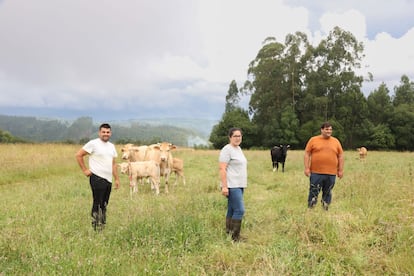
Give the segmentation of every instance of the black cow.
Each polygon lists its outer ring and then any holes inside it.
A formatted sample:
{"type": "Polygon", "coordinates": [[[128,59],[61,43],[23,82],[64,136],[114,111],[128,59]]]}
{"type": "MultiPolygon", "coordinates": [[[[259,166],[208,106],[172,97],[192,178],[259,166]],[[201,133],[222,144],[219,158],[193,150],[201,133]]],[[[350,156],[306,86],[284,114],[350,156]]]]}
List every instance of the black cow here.
{"type": "Polygon", "coordinates": [[[282,165],[282,172],[284,172],[285,163],[286,159],[287,153],[288,148],[290,148],[290,145],[288,145],[282,144],[284,145],[274,146],[271,150],[271,157],[272,161],[273,171],[277,171],[279,166],[278,163],[281,163],[282,165]]]}

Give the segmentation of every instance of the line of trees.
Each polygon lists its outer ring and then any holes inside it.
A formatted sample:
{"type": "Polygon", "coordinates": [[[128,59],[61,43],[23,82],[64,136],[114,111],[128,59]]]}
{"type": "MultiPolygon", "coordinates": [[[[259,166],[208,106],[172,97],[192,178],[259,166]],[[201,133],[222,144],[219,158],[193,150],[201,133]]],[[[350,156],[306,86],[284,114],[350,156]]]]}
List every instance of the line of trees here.
{"type": "MultiPolygon", "coordinates": [[[[383,150],[414,150],[414,84],[405,74],[401,78],[400,85],[394,87],[394,94],[390,95],[388,87],[383,83],[366,97],[361,90],[364,77],[355,72],[361,68],[364,47],[351,33],[336,27],[315,47],[309,43],[306,34],[299,32],[287,35],[284,44],[277,42],[275,38],[266,38],[255,59],[249,64],[248,79],[240,90],[234,80],[230,84],[226,100],[225,111],[219,123],[214,126],[209,139],[215,148],[220,148],[228,142],[227,131],[230,127],[237,126],[243,129],[243,144],[244,148],[259,147],[269,148],[276,144],[287,143],[297,148],[303,148],[310,137],[319,133],[321,122],[328,121],[334,125],[334,135],[340,139],[344,147],[348,149],[364,146],[370,149],[383,150]],[[241,96],[250,96],[248,111],[239,106],[241,96]]],[[[366,81],[373,81],[373,76],[369,73],[366,81]]]]}
{"type": "MultiPolygon", "coordinates": [[[[43,120],[32,117],[24,117],[0,115],[0,143],[44,142],[78,143],[82,144],[93,138],[97,138],[98,129],[98,125],[94,124],[92,117],[80,117],[71,123],[58,120],[43,120]]],[[[196,131],[168,125],[154,125],[142,124],[135,122],[125,126],[111,123],[113,134],[111,140],[117,143],[124,144],[128,143],[143,144],[151,144],[163,141],[168,141],[180,146],[187,146],[188,141],[188,137],[196,137],[199,135],[196,131]]]]}

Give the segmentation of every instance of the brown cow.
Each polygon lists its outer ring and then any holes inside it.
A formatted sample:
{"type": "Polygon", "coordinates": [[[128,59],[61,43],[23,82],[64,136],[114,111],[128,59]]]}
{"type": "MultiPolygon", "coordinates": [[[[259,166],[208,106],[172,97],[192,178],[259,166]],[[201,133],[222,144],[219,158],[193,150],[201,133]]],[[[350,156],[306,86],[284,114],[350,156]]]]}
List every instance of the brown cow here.
{"type": "Polygon", "coordinates": [[[183,181],[184,186],[186,183],[186,182],[184,174],[184,163],[182,159],[177,158],[173,158],[173,163],[172,172],[176,173],[175,174],[176,178],[174,185],[176,185],[178,181],[178,178],[181,178],[183,181]]]}
{"type": "Polygon", "coordinates": [[[365,159],[367,155],[367,149],[364,147],[359,147],[361,148],[357,148],[357,150],[359,154],[359,158],[361,161],[365,160],[365,159]]]}

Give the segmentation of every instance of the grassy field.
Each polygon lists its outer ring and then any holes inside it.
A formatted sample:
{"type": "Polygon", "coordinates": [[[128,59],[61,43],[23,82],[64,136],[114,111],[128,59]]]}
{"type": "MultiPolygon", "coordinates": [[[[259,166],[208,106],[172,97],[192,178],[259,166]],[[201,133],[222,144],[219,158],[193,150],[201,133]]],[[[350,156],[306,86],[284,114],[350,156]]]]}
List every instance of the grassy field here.
{"type": "Polygon", "coordinates": [[[47,145],[0,145],[1,164],[0,169],[0,275],[390,275],[414,275],[414,219],[413,153],[369,152],[367,161],[361,164],[355,151],[345,153],[345,177],[338,181],[333,191],[333,201],[328,212],[322,210],[320,203],[312,210],[307,209],[308,178],[303,175],[303,150],[289,150],[285,173],[271,171],[270,155],[268,151],[244,151],[248,160],[249,186],[245,193],[246,212],[242,227],[242,234],[248,241],[234,244],[224,231],[226,202],[218,190],[218,151],[190,150],[177,150],[173,155],[185,159],[186,187],[180,183],[165,194],[162,185],[160,195],[155,197],[148,184],[139,187],[139,191],[130,198],[127,176],[121,175],[121,189],[112,191],[108,212],[108,224],[102,233],[93,232],[90,221],[91,193],[87,177],[83,176],[73,156],[80,146],[51,144],[47,145]]]}

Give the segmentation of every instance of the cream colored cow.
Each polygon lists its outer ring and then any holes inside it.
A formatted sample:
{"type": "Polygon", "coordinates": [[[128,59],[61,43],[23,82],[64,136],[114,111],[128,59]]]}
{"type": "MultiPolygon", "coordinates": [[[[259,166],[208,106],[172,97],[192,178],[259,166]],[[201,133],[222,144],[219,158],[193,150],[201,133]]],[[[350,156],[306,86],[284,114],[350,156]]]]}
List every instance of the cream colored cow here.
{"type": "Polygon", "coordinates": [[[128,174],[130,182],[130,191],[131,195],[137,192],[137,181],[138,179],[142,180],[144,178],[148,178],[151,182],[151,188],[155,190],[156,195],[160,194],[159,193],[160,173],[160,168],[158,164],[154,161],[137,161],[133,162],[124,162],[119,164],[120,170],[122,174],[128,174]]]}
{"type": "Polygon", "coordinates": [[[365,161],[365,160],[367,156],[367,149],[364,147],[359,147],[361,148],[357,148],[357,150],[359,154],[359,158],[361,161],[365,161]]]}
{"type": "Polygon", "coordinates": [[[122,155],[122,159],[132,161],[130,162],[140,161],[144,161],[147,152],[148,146],[144,145],[140,146],[135,146],[132,144],[125,144],[121,149],[122,155]]]}
{"type": "Polygon", "coordinates": [[[169,192],[168,188],[170,175],[172,171],[173,163],[173,157],[171,151],[177,148],[176,147],[176,146],[170,143],[166,142],[163,142],[156,145],[158,146],[153,148],[156,150],[159,150],[160,171],[160,175],[164,178],[165,186],[165,192],[167,193],[169,192]]]}

